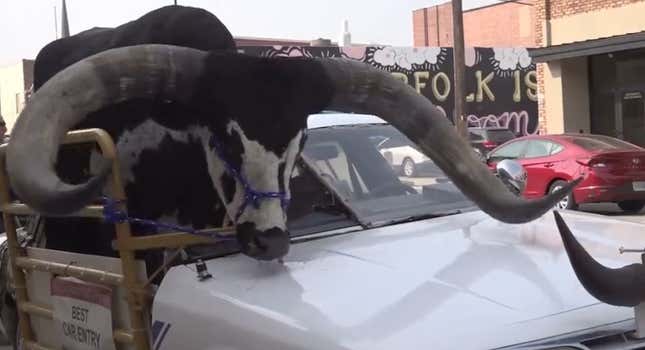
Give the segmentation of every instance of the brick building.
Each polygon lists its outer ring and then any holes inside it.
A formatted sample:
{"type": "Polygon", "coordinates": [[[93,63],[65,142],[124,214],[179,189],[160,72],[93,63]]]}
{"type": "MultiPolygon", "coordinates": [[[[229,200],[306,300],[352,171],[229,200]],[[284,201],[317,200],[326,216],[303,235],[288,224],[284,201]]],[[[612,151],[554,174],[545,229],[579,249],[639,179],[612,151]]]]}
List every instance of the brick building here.
{"type": "Polygon", "coordinates": [[[537,72],[539,88],[538,106],[541,126],[544,131],[551,133],[583,131],[613,136],[645,146],[645,21],[642,16],[645,11],[645,0],[536,0],[535,6],[536,22],[536,43],[538,47],[530,52],[534,62],[538,62],[537,72]]]}
{"type": "MultiPolygon", "coordinates": [[[[466,46],[481,47],[534,47],[536,42],[535,35],[535,19],[534,2],[540,0],[518,0],[497,3],[486,6],[468,10],[463,12],[464,32],[464,38],[466,46]]],[[[413,11],[413,30],[414,46],[422,47],[433,46],[453,46],[452,9],[451,2],[442,4],[413,11]]]]}

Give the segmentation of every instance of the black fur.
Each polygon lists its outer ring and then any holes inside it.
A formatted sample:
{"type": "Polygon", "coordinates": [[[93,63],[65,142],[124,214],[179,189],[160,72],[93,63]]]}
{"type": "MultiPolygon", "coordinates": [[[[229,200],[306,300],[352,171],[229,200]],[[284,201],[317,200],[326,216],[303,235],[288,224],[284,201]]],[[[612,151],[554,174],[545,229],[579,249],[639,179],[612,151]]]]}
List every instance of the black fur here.
{"type": "MultiPolygon", "coordinates": [[[[239,135],[226,133],[225,126],[232,119],[237,121],[248,138],[255,140],[280,155],[299,130],[305,129],[307,115],[318,112],[329,103],[333,89],[321,66],[310,59],[290,58],[258,58],[236,53],[232,36],[219,20],[206,11],[178,6],[169,6],[149,13],[137,20],[112,29],[95,29],[53,42],[41,50],[35,62],[35,90],[60,70],[83,58],[110,48],[147,43],[180,45],[210,51],[205,63],[205,71],[200,81],[196,82],[196,92],[191,104],[184,105],[171,101],[132,100],[107,107],[89,116],[74,129],[94,127],[105,129],[117,143],[123,133],[150,119],[175,130],[185,130],[192,126],[205,126],[223,142],[227,159],[236,167],[240,166],[242,148],[239,135]]],[[[180,223],[198,228],[221,225],[225,213],[209,176],[203,147],[198,139],[182,144],[167,137],[156,150],[144,151],[133,170],[137,182],[126,185],[129,212],[131,216],[154,220],[163,215],[175,215],[180,223]]],[[[45,227],[49,248],[92,254],[115,255],[110,243],[114,236],[113,227],[93,220],[47,218],[45,227]]],[[[57,170],[62,179],[71,183],[87,181],[89,158],[86,146],[67,146],[60,152],[57,170]]],[[[233,196],[235,182],[229,178],[224,182],[226,197],[233,196]]],[[[134,225],[135,234],[154,234],[154,229],[134,225]]]]}

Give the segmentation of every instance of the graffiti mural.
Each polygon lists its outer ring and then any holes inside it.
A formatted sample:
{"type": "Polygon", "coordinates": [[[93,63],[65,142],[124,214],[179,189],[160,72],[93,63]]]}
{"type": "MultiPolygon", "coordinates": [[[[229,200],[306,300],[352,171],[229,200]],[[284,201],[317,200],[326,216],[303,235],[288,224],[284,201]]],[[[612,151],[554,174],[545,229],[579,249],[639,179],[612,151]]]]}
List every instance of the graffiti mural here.
{"type": "MultiPolygon", "coordinates": [[[[525,48],[477,48],[465,49],[466,75],[466,114],[469,125],[474,127],[493,126],[507,127],[519,135],[534,134],[538,128],[537,101],[537,81],[535,66],[525,48]]],[[[266,57],[282,56],[331,57],[341,57],[355,59],[372,65],[388,72],[410,85],[441,108],[448,116],[452,116],[454,106],[453,93],[453,63],[452,48],[444,47],[423,47],[419,48],[407,47],[371,46],[349,47],[313,47],[272,46],[268,47],[240,47],[239,52],[266,57]]]]}

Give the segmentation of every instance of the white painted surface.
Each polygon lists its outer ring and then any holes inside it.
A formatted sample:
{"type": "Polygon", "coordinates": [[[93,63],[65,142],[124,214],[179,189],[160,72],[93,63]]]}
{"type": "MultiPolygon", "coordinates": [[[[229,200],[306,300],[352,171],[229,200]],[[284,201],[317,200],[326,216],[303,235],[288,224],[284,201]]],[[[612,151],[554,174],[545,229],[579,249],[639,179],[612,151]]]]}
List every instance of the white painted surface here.
{"type": "MultiPolygon", "coordinates": [[[[192,349],[401,349],[417,348],[448,349],[482,349],[509,345],[633,318],[633,309],[600,304],[583,289],[572,271],[551,213],[531,223],[516,225],[501,223],[478,211],[459,215],[387,227],[295,244],[282,265],[275,263],[260,263],[240,254],[208,261],[208,268],[213,278],[203,282],[197,281],[193,266],[179,266],[170,270],[156,296],[153,319],[171,323],[171,327],[160,349],[178,349],[190,341],[192,349]]],[[[618,255],[618,246],[640,246],[644,226],[586,213],[564,212],[563,216],[579,240],[601,263],[615,267],[638,261],[639,255],[618,255]]]]}

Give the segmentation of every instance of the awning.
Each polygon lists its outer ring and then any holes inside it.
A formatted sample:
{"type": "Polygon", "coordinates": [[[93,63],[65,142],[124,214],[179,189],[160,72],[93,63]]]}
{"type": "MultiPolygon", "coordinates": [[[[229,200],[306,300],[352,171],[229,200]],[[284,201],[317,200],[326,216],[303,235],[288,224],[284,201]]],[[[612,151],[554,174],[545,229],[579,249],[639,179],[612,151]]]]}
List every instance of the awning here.
{"type": "Polygon", "coordinates": [[[542,48],[529,49],[529,54],[532,58],[533,62],[538,63],[577,57],[601,54],[627,50],[641,48],[645,47],[645,32],[640,32],[583,41],[551,46],[542,48]]]}

